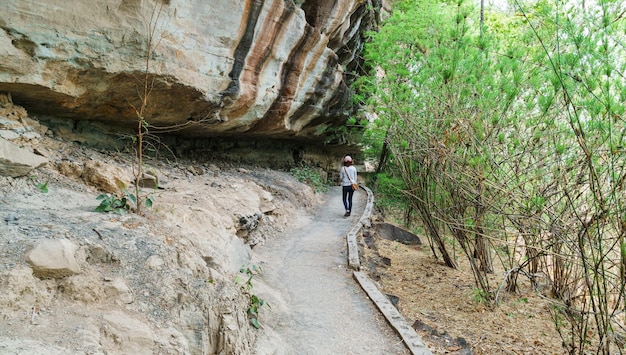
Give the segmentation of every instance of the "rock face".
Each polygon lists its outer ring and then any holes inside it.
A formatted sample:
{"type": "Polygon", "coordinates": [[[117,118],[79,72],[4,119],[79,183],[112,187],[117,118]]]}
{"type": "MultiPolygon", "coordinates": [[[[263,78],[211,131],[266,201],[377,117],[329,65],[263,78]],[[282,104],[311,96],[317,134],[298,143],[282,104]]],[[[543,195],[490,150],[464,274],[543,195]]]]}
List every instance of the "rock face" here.
{"type": "Polygon", "coordinates": [[[267,137],[302,141],[321,140],[325,131],[344,124],[349,112],[349,80],[358,69],[357,56],[362,46],[362,32],[371,28],[382,0],[356,0],[340,1],[318,0],[297,1],[285,0],[108,0],[97,2],[81,0],[4,0],[0,11],[0,92],[10,92],[14,102],[24,107],[31,115],[44,114],[73,119],[102,121],[115,125],[136,126],[143,84],[147,83],[150,92],[144,116],[154,126],[176,126],[174,131],[181,135],[201,137],[267,137]]]}

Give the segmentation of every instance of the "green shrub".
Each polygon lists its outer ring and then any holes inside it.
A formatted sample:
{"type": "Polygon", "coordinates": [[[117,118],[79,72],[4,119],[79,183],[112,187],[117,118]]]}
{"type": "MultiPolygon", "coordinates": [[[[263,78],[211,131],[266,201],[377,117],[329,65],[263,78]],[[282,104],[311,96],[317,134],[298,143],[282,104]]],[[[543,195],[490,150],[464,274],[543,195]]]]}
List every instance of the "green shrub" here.
{"type": "Polygon", "coordinates": [[[247,294],[249,298],[249,303],[247,311],[250,324],[257,329],[260,329],[259,316],[259,312],[261,307],[266,304],[264,300],[260,298],[255,294],[252,293],[253,283],[252,285],[252,280],[255,274],[259,273],[261,269],[256,265],[250,265],[246,266],[244,265],[240,270],[240,275],[236,277],[235,282],[238,284],[242,284],[241,290],[247,294]],[[241,276],[245,276],[245,282],[241,276]]]}
{"type": "Polygon", "coordinates": [[[325,192],[328,190],[328,187],[320,173],[319,169],[315,169],[310,167],[303,166],[293,168],[289,171],[290,175],[295,177],[301,182],[311,186],[316,193],[325,192]]]}
{"type": "Polygon", "coordinates": [[[129,209],[130,211],[130,206],[126,197],[120,198],[113,194],[101,194],[95,198],[101,201],[99,206],[95,208],[94,212],[102,212],[109,213],[111,212],[119,214],[126,214],[129,209]]]}
{"type": "Polygon", "coordinates": [[[406,189],[404,182],[399,178],[382,173],[376,176],[376,182],[374,186],[374,191],[376,195],[376,205],[384,211],[400,211],[406,209],[407,198],[402,191],[406,189]]]}

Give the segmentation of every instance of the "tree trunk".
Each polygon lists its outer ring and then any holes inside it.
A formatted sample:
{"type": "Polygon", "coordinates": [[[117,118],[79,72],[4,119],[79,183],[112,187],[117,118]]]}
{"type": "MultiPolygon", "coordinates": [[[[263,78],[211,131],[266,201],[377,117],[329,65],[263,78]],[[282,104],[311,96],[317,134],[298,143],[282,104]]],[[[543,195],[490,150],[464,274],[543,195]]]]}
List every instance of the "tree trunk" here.
{"type": "Polygon", "coordinates": [[[482,222],[485,211],[485,208],[482,202],[483,188],[482,180],[478,187],[475,206],[476,213],[475,220],[475,238],[476,242],[475,249],[478,258],[480,262],[480,268],[485,273],[493,273],[493,267],[489,249],[482,226],[482,222]]]}
{"type": "Polygon", "coordinates": [[[427,206],[423,203],[417,202],[417,207],[420,213],[420,216],[431,238],[437,246],[437,247],[441,254],[445,264],[449,267],[457,269],[457,267],[454,261],[448,253],[444,243],[439,233],[438,229],[433,220],[429,210],[427,206]]]}
{"type": "Polygon", "coordinates": [[[387,129],[385,136],[378,164],[375,171],[375,175],[378,175],[383,169],[386,162],[387,157],[389,153],[388,144],[388,138],[389,132],[387,129]]]}

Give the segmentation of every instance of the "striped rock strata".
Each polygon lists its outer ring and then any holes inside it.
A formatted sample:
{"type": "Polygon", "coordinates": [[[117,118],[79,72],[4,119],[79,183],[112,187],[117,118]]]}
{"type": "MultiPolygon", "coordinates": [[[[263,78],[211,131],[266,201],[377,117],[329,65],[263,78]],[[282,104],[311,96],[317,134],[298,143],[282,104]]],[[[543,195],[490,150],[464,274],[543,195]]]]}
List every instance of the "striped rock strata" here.
{"type": "Polygon", "coordinates": [[[96,2],[83,0],[4,0],[0,10],[0,92],[10,93],[15,103],[25,107],[30,114],[102,121],[109,124],[134,126],[137,116],[134,108],[140,108],[140,94],[146,66],[150,75],[148,82],[154,84],[148,100],[146,119],[155,126],[177,126],[175,130],[180,135],[203,137],[265,137],[300,140],[322,140],[324,131],[343,125],[349,113],[349,80],[357,70],[357,55],[361,48],[363,31],[372,28],[381,0],[295,0],[157,0],[105,0],[96,2]],[[151,50],[147,50],[147,40],[152,40],[151,50]]]}

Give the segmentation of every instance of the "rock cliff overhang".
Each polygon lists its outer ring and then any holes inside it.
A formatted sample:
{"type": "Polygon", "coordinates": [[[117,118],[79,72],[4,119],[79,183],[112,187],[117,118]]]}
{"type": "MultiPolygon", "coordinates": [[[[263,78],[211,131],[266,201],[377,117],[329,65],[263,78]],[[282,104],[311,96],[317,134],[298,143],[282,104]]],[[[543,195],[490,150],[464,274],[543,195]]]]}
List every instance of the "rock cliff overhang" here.
{"type": "Polygon", "coordinates": [[[306,1],[272,0],[108,0],[97,2],[82,0],[5,0],[0,10],[0,91],[10,93],[14,101],[35,115],[42,114],[73,119],[102,121],[115,125],[135,126],[137,121],[136,108],[140,107],[142,86],[147,82],[150,90],[145,118],[153,126],[174,128],[168,132],[190,137],[246,137],[322,141],[328,132],[344,124],[351,112],[349,85],[352,77],[358,72],[363,33],[375,24],[382,0],[310,0],[306,1]]]}

